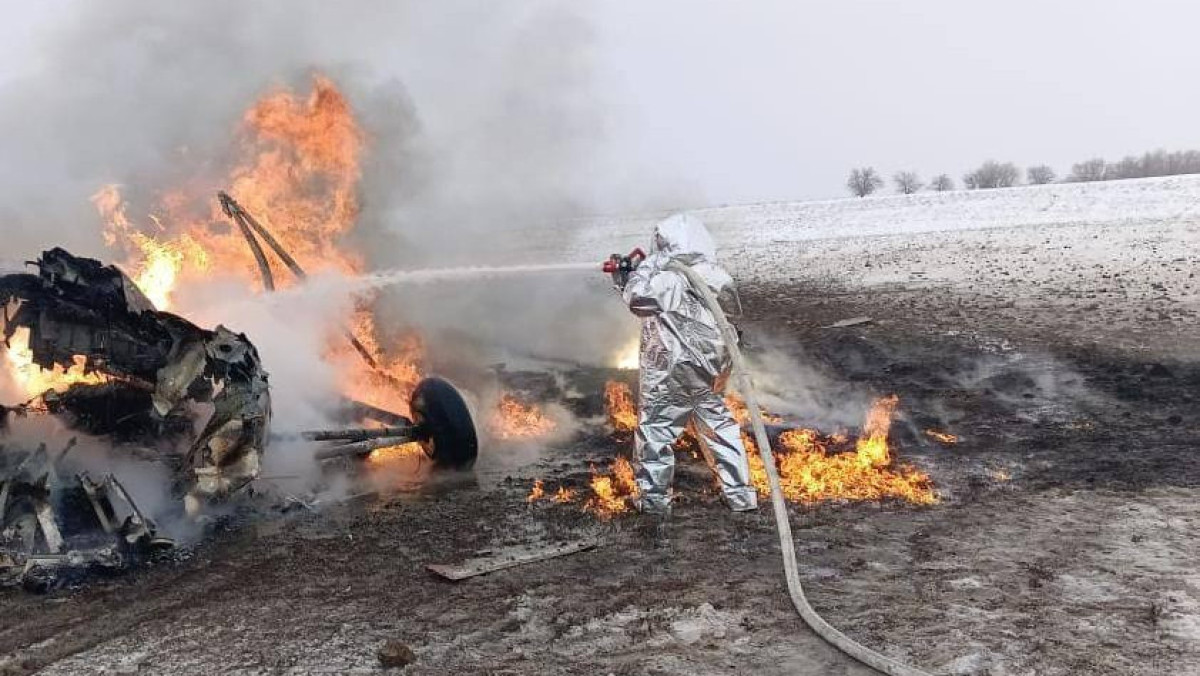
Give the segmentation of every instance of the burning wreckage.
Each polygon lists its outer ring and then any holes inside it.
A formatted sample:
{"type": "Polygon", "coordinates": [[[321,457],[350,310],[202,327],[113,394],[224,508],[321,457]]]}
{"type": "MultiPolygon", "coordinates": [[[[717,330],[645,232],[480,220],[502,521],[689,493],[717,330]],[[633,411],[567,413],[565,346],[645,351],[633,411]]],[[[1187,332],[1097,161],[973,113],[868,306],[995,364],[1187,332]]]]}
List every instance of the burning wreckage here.
{"type": "MultiPolygon", "coordinates": [[[[174,314],[158,311],[122,270],[54,248],[33,263],[38,273],[0,275],[0,329],[11,361],[25,360],[26,373],[41,374],[25,385],[38,393],[26,402],[0,407],[0,584],[45,590],[69,572],[123,568],[171,545],[113,473],[96,479],[73,464],[74,437],[62,448],[16,444],[7,432],[17,418],[51,415],[74,432],[107,440],[114,452],[156,461],[170,470],[171,491],[189,516],[199,515],[207,504],[228,498],[258,477],[269,436],[271,405],[268,378],[255,347],[245,336],[221,326],[207,331],[174,314]]],[[[364,456],[373,449],[403,443],[418,442],[437,467],[470,468],[478,452],[475,430],[463,398],[447,381],[429,377],[418,384],[411,397],[412,419],[351,401],[345,408],[345,421],[370,421],[387,427],[325,431],[308,435],[313,439],[341,442],[318,453],[317,459],[364,456]]]]}
{"type": "MultiPolygon", "coordinates": [[[[255,347],[243,336],[220,326],[207,331],[177,316],[158,310],[119,269],[57,249],[46,251],[36,263],[37,273],[0,276],[3,337],[11,355],[23,356],[35,372],[57,374],[56,384],[17,406],[0,407],[0,431],[17,416],[50,415],[81,434],[109,439],[115,450],[159,460],[171,470],[173,489],[193,515],[207,502],[223,498],[245,486],[258,475],[271,417],[268,380],[255,347]],[[210,412],[206,425],[195,434],[195,422],[205,406],[210,412]]],[[[70,474],[73,441],[60,450],[0,443],[0,575],[9,582],[35,583],[60,567],[120,567],[158,547],[169,544],[113,474],[96,481],[83,472],[70,474]]]]}

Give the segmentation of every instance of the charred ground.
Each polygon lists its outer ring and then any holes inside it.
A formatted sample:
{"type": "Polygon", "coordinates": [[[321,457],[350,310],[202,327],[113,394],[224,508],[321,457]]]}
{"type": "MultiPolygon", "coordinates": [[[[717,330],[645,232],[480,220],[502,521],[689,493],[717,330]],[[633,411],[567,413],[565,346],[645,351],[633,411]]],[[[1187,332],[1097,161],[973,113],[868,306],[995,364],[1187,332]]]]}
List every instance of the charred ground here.
{"type": "MultiPolygon", "coordinates": [[[[750,287],[744,294],[750,343],[768,336],[850,391],[900,394],[905,416],[892,427],[898,454],[932,475],[944,499],[928,509],[899,504],[827,504],[793,509],[803,575],[813,603],[829,620],[862,642],[941,673],[1179,673],[1200,664],[1193,639],[1200,622],[1200,596],[1192,584],[1194,493],[1200,474],[1191,446],[1199,421],[1193,394],[1200,372],[1188,364],[1100,346],[1122,326],[1097,324],[1084,334],[1047,331],[1046,308],[996,322],[987,300],[947,294],[876,293],[793,284],[750,287]],[[946,447],[923,436],[928,427],[959,434],[960,443],[946,447]],[[856,314],[873,316],[873,322],[842,329],[820,328],[856,314]]],[[[632,516],[601,524],[573,507],[524,503],[534,476],[568,484],[585,482],[589,463],[610,456],[622,445],[597,430],[547,452],[539,464],[498,482],[309,510],[299,508],[267,520],[231,518],[209,543],[142,571],[42,597],[8,593],[0,633],[7,672],[105,670],[118,672],[369,673],[380,669],[376,652],[391,638],[411,646],[417,659],[404,673],[719,673],[752,668],[761,673],[865,673],[806,631],[787,604],[770,515],[734,517],[721,507],[703,466],[686,461],[677,481],[684,500],[665,534],[632,516]],[[606,540],[598,550],[451,584],[428,575],[425,563],[453,561],[503,545],[594,536],[606,540]]],[[[1182,333],[1164,323],[1161,340],[1181,339],[1182,333]]]]}

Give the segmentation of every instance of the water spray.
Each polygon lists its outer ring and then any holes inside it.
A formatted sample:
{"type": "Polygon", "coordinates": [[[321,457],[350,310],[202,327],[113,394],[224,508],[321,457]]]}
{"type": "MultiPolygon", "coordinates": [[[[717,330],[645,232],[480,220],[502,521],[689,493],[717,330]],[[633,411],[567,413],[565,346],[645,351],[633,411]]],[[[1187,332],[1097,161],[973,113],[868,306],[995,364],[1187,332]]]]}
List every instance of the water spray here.
{"type": "MultiPolygon", "coordinates": [[[[421,285],[434,282],[477,280],[526,275],[595,271],[598,266],[593,262],[525,264],[503,266],[467,266],[405,270],[388,270],[369,273],[346,280],[347,290],[354,294],[399,285],[421,285]]],[[[612,275],[615,285],[624,286],[624,279],[646,259],[646,254],[640,249],[635,249],[628,255],[613,254],[599,266],[601,271],[612,275]]]]}
{"type": "Polygon", "coordinates": [[[596,264],[591,262],[567,263],[528,264],[505,266],[463,266],[459,267],[385,271],[367,274],[352,280],[352,284],[361,285],[363,291],[391,286],[408,284],[420,285],[432,282],[486,279],[513,276],[584,271],[595,271],[596,264]]]}
{"type": "Polygon", "coordinates": [[[254,304],[276,304],[313,295],[329,294],[351,296],[365,294],[396,286],[420,286],[435,282],[441,283],[479,281],[509,277],[586,272],[594,273],[598,266],[593,262],[526,264],[506,266],[469,266],[404,270],[385,270],[354,276],[319,273],[305,277],[302,284],[243,299],[254,304]]]}

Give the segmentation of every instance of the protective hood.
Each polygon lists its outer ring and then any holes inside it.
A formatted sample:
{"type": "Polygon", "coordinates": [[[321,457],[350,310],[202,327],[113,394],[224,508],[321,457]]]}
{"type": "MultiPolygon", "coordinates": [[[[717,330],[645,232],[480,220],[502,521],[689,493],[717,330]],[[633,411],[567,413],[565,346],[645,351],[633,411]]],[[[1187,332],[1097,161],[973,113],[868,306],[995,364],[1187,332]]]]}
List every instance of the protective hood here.
{"type": "Polygon", "coordinates": [[[652,251],[661,261],[661,265],[665,266],[667,260],[674,260],[686,264],[700,274],[715,292],[719,292],[732,283],[732,278],[717,263],[715,243],[711,235],[702,222],[693,216],[686,214],[675,214],[659,222],[655,228],[652,251]]]}

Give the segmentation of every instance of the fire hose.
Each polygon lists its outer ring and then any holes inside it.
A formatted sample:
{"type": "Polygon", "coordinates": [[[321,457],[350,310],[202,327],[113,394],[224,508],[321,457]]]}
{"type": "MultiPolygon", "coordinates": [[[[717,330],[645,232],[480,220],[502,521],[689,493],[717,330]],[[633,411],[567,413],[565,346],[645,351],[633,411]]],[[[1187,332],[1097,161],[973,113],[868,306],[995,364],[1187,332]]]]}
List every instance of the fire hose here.
{"type": "Polygon", "coordinates": [[[732,359],[732,370],[736,385],[746,402],[756,442],[765,467],[771,492],[771,500],[781,549],[788,592],[792,602],[804,622],[822,638],[847,655],[872,668],[891,676],[929,676],[926,672],[891,659],[853,640],[828,623],[812,608],[806,597],[799,577],[795,547],[786,505],[781,488],[778,474],[753,384],[739,348],[737,332],[726,317],[710,288],[700,275],[684,264],[672,260],[667,269],[683,275],[714,315],[732,359]]]}

